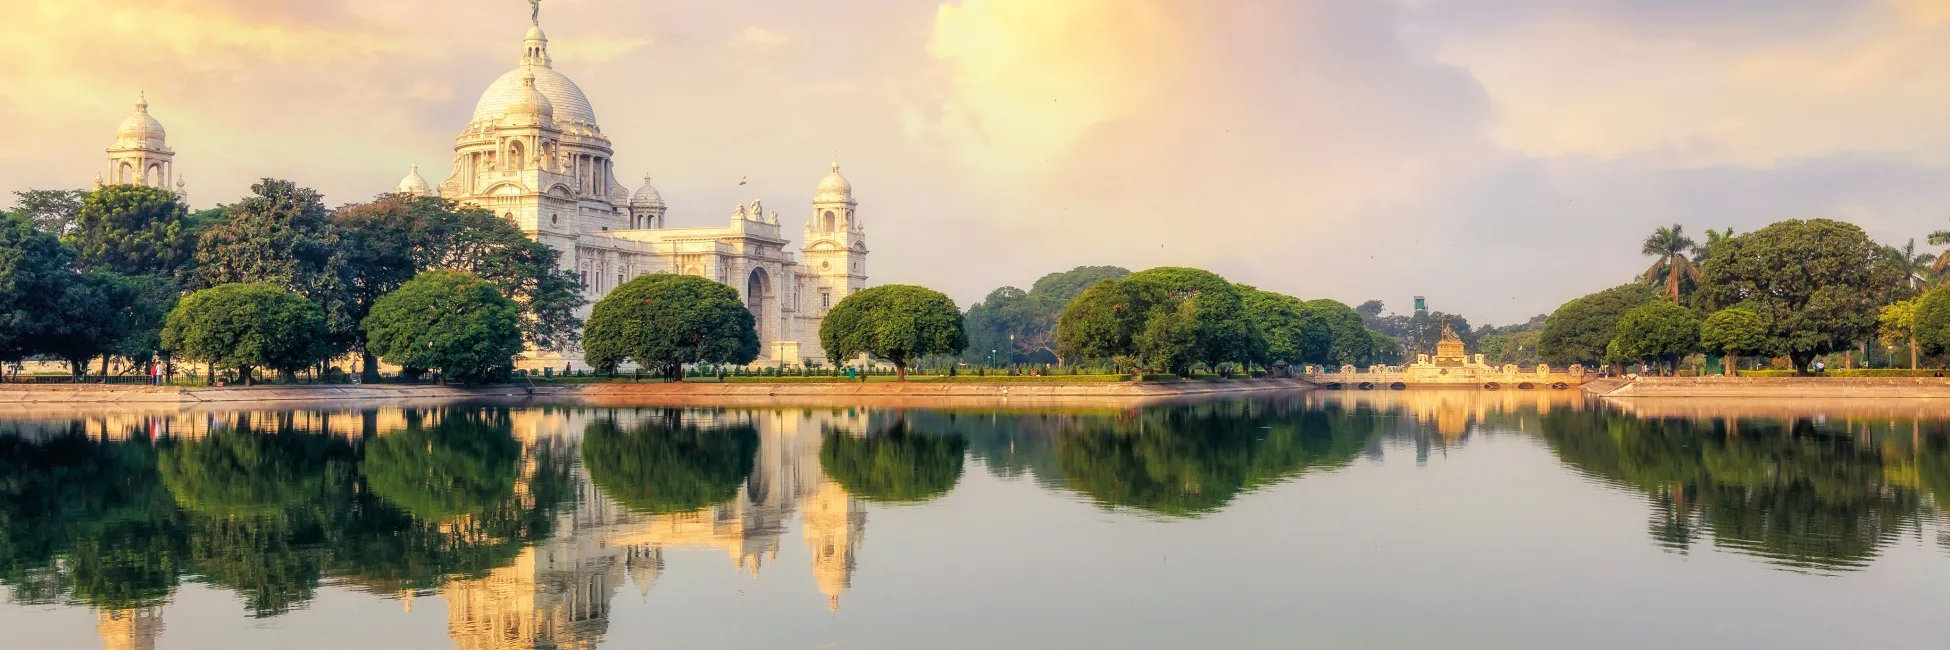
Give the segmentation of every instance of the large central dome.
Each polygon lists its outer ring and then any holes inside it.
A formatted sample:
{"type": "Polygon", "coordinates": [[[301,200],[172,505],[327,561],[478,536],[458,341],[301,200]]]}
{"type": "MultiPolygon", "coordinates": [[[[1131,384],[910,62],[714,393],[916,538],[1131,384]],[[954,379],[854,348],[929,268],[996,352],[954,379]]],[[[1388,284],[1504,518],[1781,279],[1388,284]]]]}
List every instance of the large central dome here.
{"type": "Polygon", "coordinates": [[[524,44],[525,49],[521,65],[501,76],[483,92],[470,122],[496,121],[522,94],[526,75],[533,74],[535,86],[554,108],[554,120],[558,125],[579,127],[594,132],[600,132],[591,104],[579,87],[567,77],[552,69],[546,46],[546,37],[538,27],[529,31],[524,44]]]}

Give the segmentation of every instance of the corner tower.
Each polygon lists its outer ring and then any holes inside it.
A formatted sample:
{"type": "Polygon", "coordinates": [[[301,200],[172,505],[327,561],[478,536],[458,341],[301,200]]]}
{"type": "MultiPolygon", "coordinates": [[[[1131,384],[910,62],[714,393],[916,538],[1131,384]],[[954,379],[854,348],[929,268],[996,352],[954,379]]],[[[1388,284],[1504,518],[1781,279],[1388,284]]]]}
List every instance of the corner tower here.
{"type": "Polygon", "coordinates": [[[136,112],[122,122],[118,128],[115,143],[107,150],[109,165],[107,184],[133,184],[166,189],[171,187],[175,179],[173,164],[174,151],[167,146],[166,133],[161,123],[149,114],[145,94],[135,106],[136,112]]]}
{"type": "Polygon", "coordinates": [[[827,175],[818,186],[813,202],[813,213],[807,223],[802,250],[802,274],[812,279],[809,309],[812,315],[822,318],[829,309],[845,297],[866,287],[866,246],[863,228],[849,182],[841,175],[839,163],[834,160],[827,175]]]}

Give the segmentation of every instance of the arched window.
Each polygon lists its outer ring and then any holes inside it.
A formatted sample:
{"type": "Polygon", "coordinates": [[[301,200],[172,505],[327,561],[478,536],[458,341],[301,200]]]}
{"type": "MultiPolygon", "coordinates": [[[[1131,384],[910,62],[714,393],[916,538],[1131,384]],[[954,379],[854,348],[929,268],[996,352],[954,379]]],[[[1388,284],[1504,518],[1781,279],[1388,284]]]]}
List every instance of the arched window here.
{"type": "Polygon", "coordinates": [[[824,211],[823,218],[822,229],[829,232],[835,230],[836,224],[836,220],[834,212],[830,210],[824,211]]]}
{"type": "Polygon", "coordinates": [[[129,164],[125,162],[120,165],[116,180],[117,184],[127,184],[131,182],[131,178],[133,174],[133,167],[129,164]]]}
{"type": "Polygon", "coordinates": [[[509,150],[510,163],[506,167],[511,170],[520,170],[525,168],[526,164],[526,158],[524,154],[524,145],[518,140],[510,141],[509,150]]]}

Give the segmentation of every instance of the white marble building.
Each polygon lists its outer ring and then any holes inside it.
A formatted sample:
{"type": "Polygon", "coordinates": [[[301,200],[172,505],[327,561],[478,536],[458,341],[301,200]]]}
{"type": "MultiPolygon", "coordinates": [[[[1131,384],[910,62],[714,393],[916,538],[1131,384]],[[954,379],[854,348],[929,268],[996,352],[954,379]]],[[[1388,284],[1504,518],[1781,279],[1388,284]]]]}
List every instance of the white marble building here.
{"type": "MultiPolygon", "coordinates": [[[[759,365],[826,361],[818,339],[819,326],[831,305],[866,286],[866,243],[851,188],[835,161],[813,194],[798,258],[790,251],[777,211],[767,211],[759,200],[735,207],[722,225],[672,228],[667,222],[667,205],[647,177],[634,193],[617,180],[613,146],[598,125],[593,105],[573,81],[554,69],[538,19],[523,40],[519,65],[493,82],[481,96],[471,119],[455,142],[452,174],[433,187],[415,169],[398,186],[398,192],[441,197],[479,206],[503,215],[532,237],[563,252],[560,264],[579,273],[591,304],[627,280],[650,273],[682,273],[710,278],[736,288],[756,317],[761,345],[759,365]]],[[[552,352],[531,350],[519,364],[527,368],[582,366],[580,351],[552,352]]]]}

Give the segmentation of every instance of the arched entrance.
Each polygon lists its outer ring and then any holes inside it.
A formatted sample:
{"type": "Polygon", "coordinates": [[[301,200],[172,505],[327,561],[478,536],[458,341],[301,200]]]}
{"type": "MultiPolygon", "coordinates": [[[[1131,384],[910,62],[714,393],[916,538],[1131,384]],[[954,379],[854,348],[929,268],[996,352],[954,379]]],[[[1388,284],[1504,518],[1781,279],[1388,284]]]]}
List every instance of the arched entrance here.
{"type": "Polygon", "coordinates": [[[770,289],[769,277],[763,268],[757,268],[752,271],[748,278],[746,293],[747,305],[755,320],[758,335],[761,342],[766,341],[765,325],[766,321],[765,308],[765,301],[770,289]]]}

